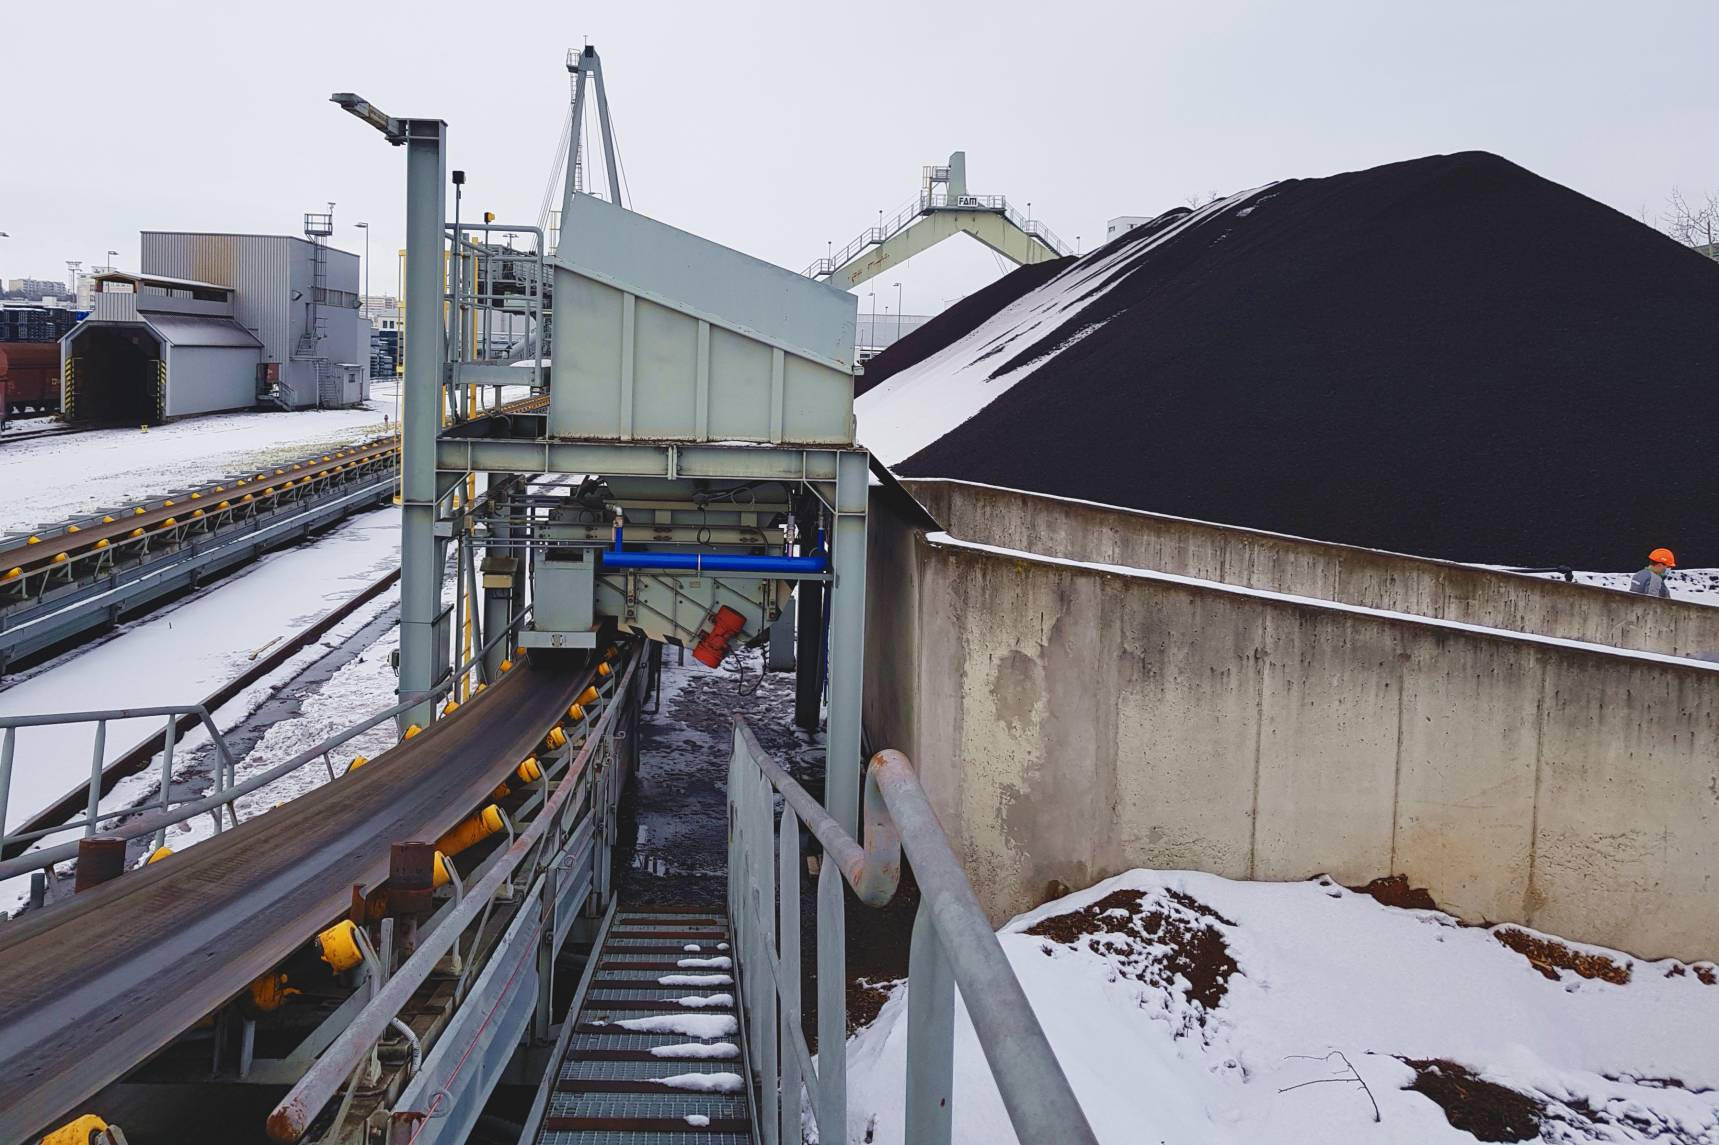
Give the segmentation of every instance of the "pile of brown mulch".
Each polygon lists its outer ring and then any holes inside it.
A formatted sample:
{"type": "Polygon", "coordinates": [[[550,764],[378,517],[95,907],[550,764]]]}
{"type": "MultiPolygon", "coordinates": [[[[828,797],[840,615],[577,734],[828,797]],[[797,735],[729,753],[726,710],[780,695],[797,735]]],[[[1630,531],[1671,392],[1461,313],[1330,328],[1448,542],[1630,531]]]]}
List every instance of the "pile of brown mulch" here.
{"type": "Polygon", "coordinates": [[[1181,892],[1169,890],[1150,899],[1140,890],[1119,890],[1082,909],[1048,917],[1028,928],[1026,933],[1064,945],[1085,947],[1109,960],[1122,976],[1168,991],[1180,991],[1191,1006],[1195,1024],[1204,1028],[1207,1014],[1218,1007],[1227,992],[1229,979],[1240,972],[1219,926],[1237,925],[1210,907],[1181,892]]]}

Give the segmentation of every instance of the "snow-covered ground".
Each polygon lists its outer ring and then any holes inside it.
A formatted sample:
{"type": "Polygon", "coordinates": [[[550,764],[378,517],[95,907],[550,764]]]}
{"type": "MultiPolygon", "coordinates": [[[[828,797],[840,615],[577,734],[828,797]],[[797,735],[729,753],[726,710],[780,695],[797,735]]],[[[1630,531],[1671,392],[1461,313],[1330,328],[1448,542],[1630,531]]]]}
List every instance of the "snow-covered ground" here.
{"type": "MultiPolygon", "coordinates": [[[[1321,880],[1283,884],[1235,882],[1199,873],[1133,871],[1024,914],[1003,927],[1000,941],[1100,1141],[1108,1145],[1432,1145],[1486,1140],[1719,1142],[1719,974],[1712,965],[1651,962],[1575,944],[1546,945],[1520,927],[1469,928],[1436,911],[1397,909],[1321,880]],[[1589,977],[1557,964],[1578,961],[1589,977]]],[[[850,1040],[849,1142],[901,1143],[907,990],[901,985],[874,1021],[850,1040]]],[[[958,1002],[953,1116],[956,1142],[991,1145],[1016,1141],[963,1005],[958,1002]]]]}
{"type": "Polygon", "coordinates": [[[383,416],[393,419],[391,394],[386,403],[373,398],[369,406],[346,410],[238,413],[193,418],[148,429],[108,429],[8,443],[0,451],[0,532],[18,530],[108,508],[175,488],[248,471],[260,464],[369,439],[385,431],[383,416]]]}
{"type": "MultiPolygon", "coordinates": [[[[368,716],[395,705],[397,677],[389,658],[398,645],[399,631],[397,624],[307,697],[296,717],[273,725],[237,766],[239,782],[280,764],[368,716]]],[[[329,781],[328,769],[320,762],[312,762],[240,798],[235,806],[242,821],[272,809],[329,781]]],[[[371,759],[395,745],[399,737],[392,719],[346,742],[330,755],[335,777],[342,776],[354,757],[361,755],[371,759]]],[[[169,830],[168,845],[177,851],[211,836],[213,824],[209,817],[198,817],[169,830]]],[[[397,586],[377,602],[383,606],[399,603],[397,586]]]]}

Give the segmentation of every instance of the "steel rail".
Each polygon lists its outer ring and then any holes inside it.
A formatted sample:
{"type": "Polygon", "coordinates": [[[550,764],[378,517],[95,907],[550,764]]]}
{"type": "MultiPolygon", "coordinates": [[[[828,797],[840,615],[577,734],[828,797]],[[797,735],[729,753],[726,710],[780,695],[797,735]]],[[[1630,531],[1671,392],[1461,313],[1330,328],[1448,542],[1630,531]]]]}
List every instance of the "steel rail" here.
{"type": "Polygon", "coordinates": [[[414,953],[271,1112],[267,1125],[269,1135],[278,1142],[297,1142],[314,1117],[336,1094],[391,1021],[433,971],[456,937],[489,905],[495,894],[560,816],[564,804],[582,788],[579,782],[621,705],[613,700],[626,694],[640,659],[635,651],[610,692],[611,700],[586,735],[585,741],[556,788],[530,823],[516,835],[510,847],[477,883],[469,887],[448,920],[429,935],[421,935],[414,953]]]}
{"type": "Polygon", "coordinates": [[[26,915],[0,929],[0,1112],[0,1141],[22,1140],[160,1049],[197,1019],[219,1007],[349,907],[353,885],[378,886],[385,879],[391,842],[437,838],[489,797],[496,783],[537,745],[594,675],[534,667],[517,669],[423,732],[364,767],[183,852],[82,893],[63,905],[26,915]]]}
{"type": "MultiPolygon", "coordinates": [[[[392,586],[400,577],[398,568],[389,572],[315,622],[301,630],[250,667],[203,698],[199,706],[209,712],[216,712],[245,690],[282,666],[287,660],[392,586]]],[[[119,780],[142,771],[166,747],[167,733],[165,729],[143,740],[107,764],[102,771],[100,795],[107,796],[119,780]]],[[[75,814],[86,804],[88,784],[81,784],[31,816],[7,835],[23,834],[58,826],[75,814]]],[[[26,850],[28,842],[9,842],[0,848],[0,860],[13,859],[26,850]]],[[[175,721],[175,733],[181,736],[199,723],[196,714],[185,714],[175,721]]]]}

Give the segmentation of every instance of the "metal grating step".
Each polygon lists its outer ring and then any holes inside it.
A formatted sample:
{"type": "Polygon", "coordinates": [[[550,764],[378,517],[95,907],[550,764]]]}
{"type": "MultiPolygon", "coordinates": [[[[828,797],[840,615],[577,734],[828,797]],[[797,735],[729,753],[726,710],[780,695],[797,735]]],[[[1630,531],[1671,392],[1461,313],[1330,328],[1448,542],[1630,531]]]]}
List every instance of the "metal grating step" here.
{"type": "Polygon", "coordinates": [[[745,1120],[748,1115],[744,1094],[712,1094],[670,1090],[655,1086],[655,1091],[647,1093],[625,1093],[558,1090],[551,1096],[549,1117],[672,1118],[682,1120],[689,1115],[709,1117],[713,1120],[745,1120]]]}
{"type": "Polygon", "coordinates": [[[641,983],[654,986],[690,988],[718,987],[727,988],[733,985],[733,971],[701,968],[680,968],[670,964],[665,968],[653,964],[639,965],[605,963],[600,965],[592,984],[594,988],[602,989],[641,983]],[[665,978],[672,980],[666,983],[659,981],[665,978]]]}
{"type": "Polygon", "coordinates": [[[550,1118],[546,1124],[546,1131],[540,1138],[540,1145],[751,1145],[749,1123],[743,1120],[728,1122],[712,1121],[708,1127],[695,1128],[683,1120],[638,1118],[622,1119],[620,1129],[606,1119],[584,1118],[550,1118]]]}
{"type": "Polygon", "coordinates": [[[734,1002],[736,991],[727,924],[720,911],[650,907],[617,911],[604,939],[555,1078],[538,1145],[750,1145],[752,1138],[746,1092],[708,1092],[660,1084],[662,1079],[681,1076],[750,1075],[740,1053],[734,1002]],[[651,1019],[697,1018],[698,1034],[627,1030],[619,1021],[651,1019]],[[732,1057],[660,1057],[651,1050],[685,1045],[714,1046],[728,1044],[732,1057]],[[683,967],[681,960],[727,958],[727,967],[683,967]],[[680,1006],[683,998],[726,999],[712,1006],[680,1006]],[[664,984],[659,978],[692,977],[692,983],[664,984]]]}
{"type": "Polygon", "coordinates": [[[623,1027],[608,1025],[604,1026],[584,1026],[576,1028],[570,1042],[570,1053],[576,1055],[603,1050],[648,1052],[652,1048],[698,1043],[705,1044],[735,1043],[737,1034],[725,1037],[703,1038],[677,1033],[664,1033],[628,1030],[623,1027]]]}
{"type": "Polygon", "coordinates": [[[618,1081],[647,1082],[678,1075],[736,1073],[738,1068],[738,1061],[655,1059],[640,1061],[624,1061],[581,1058],[564,1063],[561,1080],[575,1082],[618,1081]]]}
{"type": "Polygon", "coordinates": [[[670,1009],[680,1008],[695,1011],[718,1009],[732,1009],[732,984],[720,987],[659,985],[652,979],[593,984],[588,997],[587,1009],[624,1000],[641,1000],[670,1009]],[[698,999],[700,1004],[679,1005],[681,999],[698,999]],[[723,996],[730,998],[728,1003],[712,1001],[723,996]]]}

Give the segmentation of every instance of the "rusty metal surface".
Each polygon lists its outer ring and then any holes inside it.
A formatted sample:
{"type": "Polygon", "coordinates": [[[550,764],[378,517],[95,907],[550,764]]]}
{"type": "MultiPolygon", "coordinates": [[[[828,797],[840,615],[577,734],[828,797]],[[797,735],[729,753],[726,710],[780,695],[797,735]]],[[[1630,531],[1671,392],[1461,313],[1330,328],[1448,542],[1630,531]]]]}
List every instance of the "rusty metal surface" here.
{"type": "Polygon", "coordinates": [[[242,989],[348,907],[353,884],[375,885],[386,876],[391,842],[436,838],[481,803],[506,772],[531,751],[590,679],[588,672],[523,667],[369,766],[172,857],[0,928],[0,1142],[22,1140],[119,1076],[242,989]]]}

